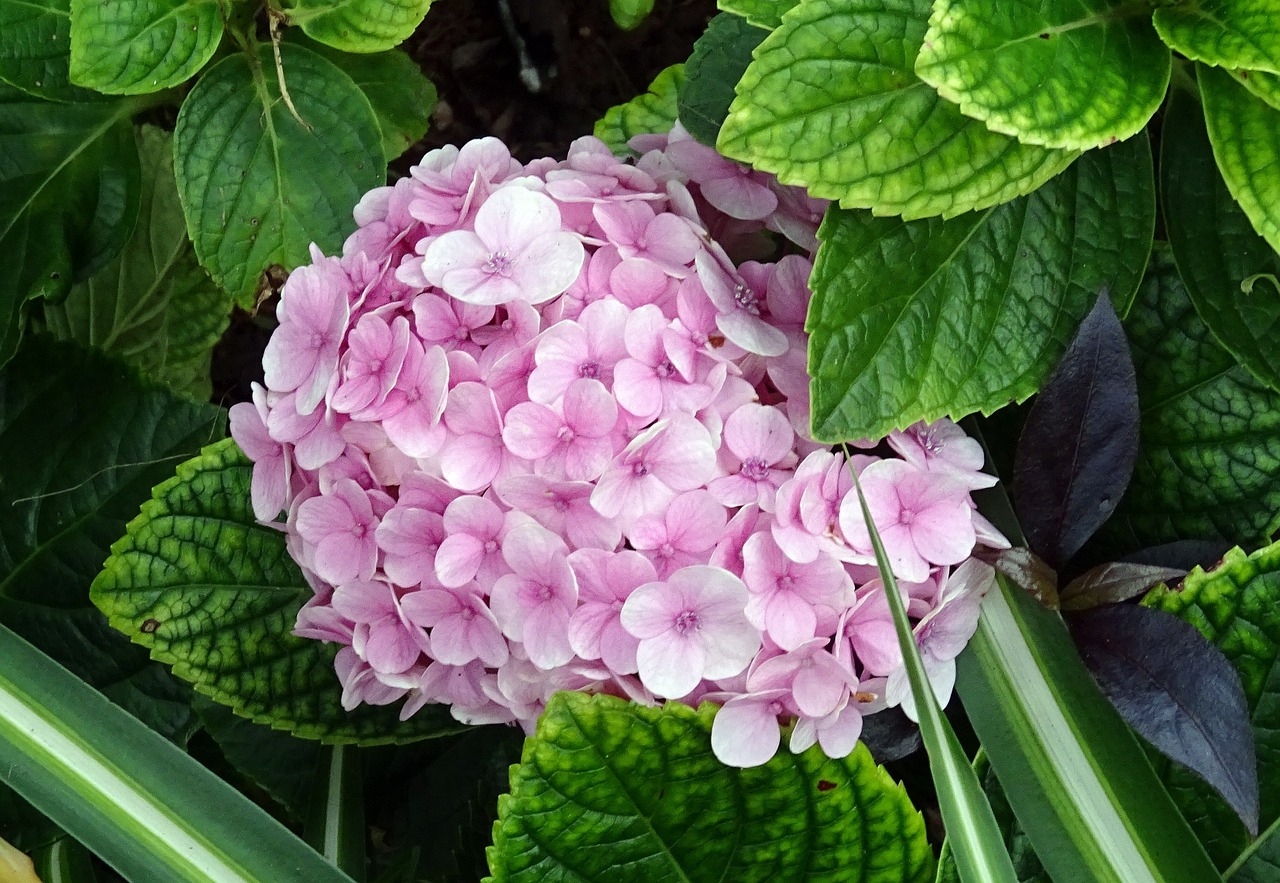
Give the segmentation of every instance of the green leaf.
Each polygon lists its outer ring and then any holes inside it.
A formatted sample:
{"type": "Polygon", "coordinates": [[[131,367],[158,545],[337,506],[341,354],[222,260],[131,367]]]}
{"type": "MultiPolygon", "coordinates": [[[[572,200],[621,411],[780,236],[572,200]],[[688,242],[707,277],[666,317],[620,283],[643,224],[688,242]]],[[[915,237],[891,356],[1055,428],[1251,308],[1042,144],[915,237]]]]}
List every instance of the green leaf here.
{"type": "Polygon", "coordinates": [[[1198,69],[1206,123],[1215,158],[1230,191],[1259,234],[1276,250],[1280,250],[1280,111],[1242,86],[1224,71],[1202,66],[1198,69]]]}
{"type": "Polygon", "coordinates": [[[1054,883],[1143,883],[1205,883],[1218,879],[1215,869],[1151,769],[1135,737],[1101,693],[1083,665],[1060,618],[997,573],[997,588],[985,596],[976,634],[958,659],[957,687],[966,712],[1004,788],[1005,795],[1054,883]]]}
{"type": "Polygon", "coordinates": [[[654,0],[609,0],[609,7],[611,16],[616,25],[623,30],[631,30],[640,25],[651,12],[654,4],[654,0]]]}
{"type": "Polygon", "coordinates": [[[1273,0],[1192,0],[1180,4],[1156,7],[1153,17],[1154,26],[1164,42],[1187,58],[1209,65],[1280,73],[1280,5],[1273,0]]]}
{"type": "Polygon", "coordinates": [[[460,730],[443,706],[428,706],[407,721],[399,722],[396,707],[362,705],[348,713],[341,705],[341,686],[332,667],[337,647],[291,633],[301,605],[314,595],[299,568],[288,555],[283,531],[255,520],[250,499],[252,465],[229,438],[179,466],[176,475],[158,486],[120,539],[93,585],[91,597],[113,625],[150,650],[152,658],[169,665],[204,694],[255,721],[328,743],[358,742],[368,744],[410,740],[460,730]]]}
{"type": "Polygon", "coordinates": [[[349,745],[334,745],[323,748],[316,770],[310,798],[310,810],[304,830],[304,838],[332,864],[348,873],[358,883],[364,883],[366,866],[364,805],[363,800],[361,767],[357,748],[349,745]]]}
{"type": "MultiPolygon", "coordinates": [[[[424,136],[428,129],[431,115],[437,103],[437,91],[416,62],[401,50],[391,50],[370,54],[354,54],[338,51],[319,43],[307,40],[304,47],[327,59],[347,74],[370,102],[381,133],[384,157],[389,164],[424,136]]],[[[296,31],[290,31],[285,39],[292,39],[296,31]]],[[[304,38],[294,40],[301,43],[304,38]]]]}
{"type": "Polygon", "coordinates": [[[676,120],[678,94],[685,81],[684,64],[677,64],[666,68],[657,75],[645,93],[625,103],[610,108],[594,127],[594,135],[606,143],[616,155],[635,155],[627,144],[631,138],[639,134],[668,132],[676,120]]]}
{"type": "Polygon", "coordinates": [[[991,411],[1028,397],[1039,388],[1105,285],[1122,315],[1137,285],[1153,238],[1154,200],[1150,152],[1145,137],[1086,155],[1046,186],[1011,203],[947,220],[903,221],[832,209],[819,230],[820,245],[810,285],[814,292],[808,318],[813,434],[820,439],[877,438],[919,420],[991,411]]]}
{"type": "Polygon", "coordinates": [[[1280,321],[1280,299],[1265,286],[1244,294],[1244,281],[1258,274],[1280,274],[1280,256],[1255,232],[1244,212],[1230,195],[1215,163],[1201,108],[1188,90],[1174,89],[1166,112],[1161,155],[1161,193],[1167,234],[1181,278],[1199,314],[1212,331],[1218,343],[1227,348],[1256,378],[1280,391],[1280,354],[1274,344],[1273,330],[1280,321]]]}
{"type": "Polygon", "coordinates": [[[193,729],[189,690],[112,629],[89,601],[88,589],[109,549],[150,489],[211,437],[223,416],[219,408],[178,398],[163,388],[142,382],[132,368],[82,348],[34,337],[0,375],[0,462],[4,463],[0,505],[0,620],[151,726],[172,739],[183,742],[193,729]]]}
{"type": "Polygon", "coordinates": [[[94,100],[95,93],[72,84],[69,75],[70,43],[70,0],[0,0],[0,81],[7,83],[34,97],[61,102],[94,100]]]}
{"type": "MultiPolygon", "coordinates": [[[[1208,572],[1196,567],[1177,590],[1162,586],[1152,591],[1142,603],[1174,614],[1190,623],[1223,652],[1239,673],[1249,709],[1257,754],[1261,827],[1271,826],[1280,816],[1280,544],[1272,544],[1248,556],[1238,547],[1228,552],[1220,565],[1208,572]]],[[[1250,844],[1250,837],[1226,805],[1185,770],[1172,767],[1166,775],[1175,799],[1221,867],[1226,867],[1250,844]]]]}
{"type": "Polygon", "coordinates": [[[656,708],[636,706],[610,696],[562,692],[550,699],[534,737],[526,741],[521,764],[512,770],[512,794],[499,799],[499,816],[488,858],[495,881],[602,880],[659,883],[666,881],[921,881],[930,879],[933,862],[920,815],[861,743],[847,759],[829,760],[816,745],[798,756],[782,751],[766,765],[745,770],[722,766],[711,752],[710,731],[715,708],[707,704],[697,711],[675,702],[656,708]]]}
{"type": "Polygon", "coordinates": [[[207,63],[216,50],[223,34],[222,0],[147,0],[143,2],[102,2],[98,0],[71,0],[71,47],[70,72],[74,83],[108,94],[136,94],[154,92],[183,83],[207,63]]]}
{"type": "MultiPolygon", "coordinates": [[[[1004,838],[1005,847],[1013,865],[1018,883],[1052,883],[1035,853],[1029,838],[1017,823],[1016,817],[985,754],[980,750],[974,760],[973,767],[983,788],[1004,838]]],[[[950,837],[943,844],[939,860],[937,883],[962,883],[950,837]]]]}
{"type": "Polygon", "coordinates": [[[1280,111],[1280,75],[1246,70],[1234,70],[1228,72],[1248,90],[1274,108],[1280,111]]]}
{"type": "Polygon", "coordinates": [[[0,366],[12,355],[22,334],[22,314],[28,301],[40,298],[60,299],[75,280],[86,278],[106,264],[123,246],[136,223],[141,187],[139,161],[127,117],[140,107],[129,103],[61,105],[32,101],[0,102],[0,245],[0,335],[0,366]]]}
{"type": "Polygon", "coordinates": [[[173,170],[172,138],[170,134],[149,125],[137,131],[137,149],[147,173],[142,181],[139,222],[123,252],[104,270],[76,286],[62,303],[43,307],[44,325],[57,337],[78,342],[117,355],[140,368],[145,374],[195,398],[206,399],[210,396],[209,366],[212,349],[226,327],[232,299],[215,286],[198,263],[185,231],[173,170]]]}
{"type": "Polygon", "coordinates": [[[1218,538],[1241,543],[1262,540],[1280,527],[1280,396],[1253,378],[1214,338],[1196,312],[1165,248],[1157,248],[1137,301],[1125,325],[1134,356],[1142,415],[1139,458],[1128,491],[1105,529],[1115,544],[1130,548],[1181,539],[1218,538]]]}
{"type": "Polygon", "coordinates": [[[780,25],[784,14],[798,4],[801,0],[719,0],[718,5],[719,9],[745,18],[754,26],[772,31],[780,25]]]}
{"type": "Polygon", "coordinates": [[[1258,839],[1245,850],[1224,874],[1224,878],[1235,883],[1273,883],[1280,875],[1280,821],[1277,821],[1271,828],[1261,833],[1258,839]]]}
{"type": "Polygon", "coordinates": [[[836,199],[846,208],[872,208],[876,215],[901,215],[909,219],[941,214],[945,217],[996,205],[1032,191],[1067,167],[1079,153],[1030,146],[993,132],[947,103],[912,71],[926,31],[930,0],[886,0],[869,8],[846,0],[809,0],[793,10],[756,51],[756,59],[738,83],[737,93],[717,144],[722,153],[777,175],[783,183],[803,185],[815,196],[836,199]]]}
{"type": "Polygon", "coordinates": [[[916,73],[965,114],[979,120],[995,131],[1011,135],[1026,143],[1068,149],[1088,149],[1126,139],[1142,130],[1164,98],[1171,71],[1171,55],[1149,21],[1150,5],[1122,0],[1080,0],[1074,3],[998,3],[993,0],[936,0],[923,48],[916,62],[916,73]]]}
{"type": "Polygon", "coordinates": [[[731,103],[734,99],[734,88],[752,60],[752,52],[766,36],[761,31],[738,16],[722,13],[712,19],[703,35],[695,42],[693,52],[685,66],[686,79],[678,94],[677,110],[680,121],[696,139],[707,145],[714,145],[731,103]]]}
{"type": "Polygon", "coordinates": [[[299,26],[312,39],[343,51],[363,53],[377,52],[393,48],[411,35],[426,15],[433,0],[287,0],[282,5],[289,23],[299,26]]]}
{"type": "Polygon", "coordinates": [[[266,813],[183,752],[131,717],[9,630],[0,625],[0,730],[0,781],[12,787],[130,880],[253,881],[324,883],[350,880],[266,813]]]}
{"type": "Polygon", "coordinates": [[[314,241],[325,253],[335,253],[354,226],[351,212],[362,194],[386,180],[380,129],[368,100],[352,80],[330,62],[300,46],[286,43],[279,48],[291,100],[310,130],[294,117],[281,99],[271,47],[260,47],[255,55],[238,54],[222,60],[204,74],[183,103],[174,135],[175,168],[187,229],[200,260],[218,284],[246,304],[252,300],[261,272],[277,262],[289,269],[308,260],[308,245],[314,241]]]}

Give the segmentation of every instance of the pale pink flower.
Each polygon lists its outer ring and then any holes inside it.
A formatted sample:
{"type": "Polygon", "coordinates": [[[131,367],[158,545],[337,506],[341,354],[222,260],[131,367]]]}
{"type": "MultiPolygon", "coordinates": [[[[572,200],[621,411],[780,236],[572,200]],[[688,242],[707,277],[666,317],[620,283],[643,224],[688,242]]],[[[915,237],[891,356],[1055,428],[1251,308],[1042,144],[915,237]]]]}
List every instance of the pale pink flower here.
{"type": "Polygon", "coordinates": [[[442,516],[434,511],[407,504],[402,500],[385,514],[376,532],[377,545],[383,552],[383,570],[394,584],[408,588],[422,584],[433,586],[438,584],[435,574],[435,555],[445,536],[442,516]]]}
{"type": "Polygon", "coordinates": [[[678,413],[669,420],[659,422],[632,440],[604,473],[591,495],[591,504],[604,516],[614,518],[625,512],[633,519],[657,511],[681,492],[703,486],[713,473],[715,466],[715,452],[706,429],[694,418],[678,413]]]}
{"type": "Polygon", "coordinates": [[[448,362],[444,350],[437,346],[424,347],[411,341],[406,354],[403,369],[379,410],[382,415],[382,425],[390,441],[409,456],[417,458],[428,457],[439,451],[444,441],[444,434],[439,425],[446,405],[449,379],[448,362]]]}
{"type": "Polygon", "coordinates": [[[442,585],[458,589],[475,579],[485,593],[498,577],[510,572],[502,555],[502,544],[506,534],[515,527],[532,519],[520,512],[504,512],[490,499],[472,495],[463,495],[452,501],[445,510],[442,521],[445,537],[437,550],[434,563],[437,577],[442,585]]]}
{"type": "Polygon", "coordinates": [[[418,626],[430,629],[431,655],[442,663],[461,666],[479,658],[486,666],[495,667],[504,664],[508,657],[508,648],[495,617],[480,596],[464,588],[447,589],[424,589],[406,594],[400,601],[405,617],[418,626]]]}
{"type": "Polygon", "coordinates": [[[748,539],[743,551],[743,581],[751,594],[744,610],[749,621],[764,632],[783,650],[793,650],[817,634],[820,625],[828,619],[833,628],[839,612],[853,601],[853,585],[839,562],[821,553],[813,562],[799,563],[786,558],[768,532],[758,532],[748,539]]]}
{"type": "Polygon", "coordinates": [[[540,668],[549,669],[565,664],[574,656],[568,637],[569,620],[578,598],[577,580],[567,560],[567,551],[562,540],[539,525],[525,524],[509,532],[503,547],[504,558],[513,572],[498,579],[491,592],[490,605],[507,638],[523,643],[529,659],[540,668]]]}
{"type": "Polygon", "coordinates": [[[414,328],[419,338],[427,345],[437,345],[448,351],[459,349],[475,357],[480,356],[481,348],[473,336],[494,318],[495,308],[489,305],[476,305],[423,292],[413,299],[414,328]]]}
{"type": "Polygon", "coordinates": [[[696,256],[695,263],[702,286],[718,311],[717,326],[726,338],[749,352],[764,356],[779,356],[787,351],[789,344],[786,334],[761,316],[765,292],[753,289],[743,277],[734,278],[708,251],[703,250],[696,256]]]}
{"type": "Polygon", "coordinates": [[[636,417],[648,420],[674,413],[693,413],[707,405],[715,395],[716,389],[691,377],[682,376],[666,352],[662,334],[670,321],[656,305],[645,305],[633,311],[626,322],[625,345],[630,357],[619,361],[614,370],[614,392],[619,403],[636,417]]]}
{"type": "Polygon", "coordinates": [[[380,522],[374,513],[368,492],[350,479],[336,482],[328,494],[305,500],[299,507],[296,522],[298,533],[314,548],[312,566],[321,578],[335,586],[355,580],[372,579],[377,563],[377,545],[374,534],[380,522]]]}
{"type": "Polygon", "coordinates": [[[795,464],[794,445],[795,436],[785,415],[775,408],[750,402],[737,408],[725,422],[723,433],[724,446],[731,454],[729,475],[713,480],[707,488],[717,500],[728,506],[739,506],[755,502],[765,511],[772,511],[777,488],[790,474],[789,467],[795,464]]]}
{"type": "Polygon", "coordinates": [[[676,570],[689,565],[705,562],[711,549],[723,536],[727,518],[726,509],[704,490],[692,490],[675,497],[663,513],[648,515],[637,520],[627,533],[631,546],[646,555],[657,568],[657,576],[664,579],[676,570]]]}
{"type": "Polygon", "coordinates": [[[506,447],[502,437],[502,421],[493,392],[482,383],[467,382],[456,385],[449,393],[449,400],[443,417],[451,435],[440,451],[440,468],[445,479],[454,487],[468,493],[483,492],[496,478],[527,471],[520,459],[506,447]]]}
{"type": "Polygon", "coordinates": [[[414,630],[402,617],[399,599],[390,585],[383,580],[359,580],[337,586],[332,596],[332,606],[339,613],[354,623],[352,646],[359,656],[375,671],[382,674],[394,674],[408,671],[430,647],[424,632],[414,635],[414,630]]]}
{"type": "Polygon", "coordinates": [[[322,400],[337,369],[340,349],[346,330],[350,312],[348,298],[351,282],[337,258],[326,258],[313,246],[313,263],[293,270],[284,286],[277,314],[280,324],[268,343],[263,358],[266,387],[277,392],[299,391],[296,406],[300,414],[310,414],[322,400]]]}
{"type": "Polygon", "coordinates": [[[282,444],[269,436],[266,423],[268,415],[266,390],[255,382],[252,386],[253,402],[242,402],[232,406],[229,413],[230,431],[238,446],[253,462],[251,489],[251,500],[255,517],[261,522],[274,522],[288,504],[291,476],[292,458],[282,444]]]}
{"type": "Polygon", "coordinates": [[[552,407],[535,402],[518,403],[506,414],[502,437],[509,451],[535,464],[538,473],[574,481],[592,481],[599,477],[614,455],[618,411],[615,399],[599,381],[585,378],[571,382],[558,406],[552,407]]]}
{"type": "Polygon", "coordinates": [[[700,239],[685,219],[670,213],[657,214],[646,202],[633,200],[625,202],[601,203],[595,206],[594,215],[610,242],[618,248],[622,257],[628,259],[644,259],[658,266],[665,274],[681,278],[687,275],[695,255],[701,246],[700,239]]]}
{"type": "Polygon", "coordinates": [[[503,503],[531,516],[541,524],[558,535],[566,537],[577,548],[597,548],[612,551],[618,546],[622,535],[621,527],[614,518],[604,516],[590,504],[594,486],[586,482],[555,481],[543,476],[531,475],[505,477],[494,484],[494,490],[503,503]]]}
{"type": "Polygon", "coordinates": [[[709,203],[731,217],[746,220],[761,220],[772,214],[778,206],[777,196],[768,184],[770,178],[725,158],[713,149],[697,142],[686,134],[684,138],[673,138],[666,152],[672,163],[696,182],[709,203]]]}
{"type": "Polygon", "coordinates": [[[341,359],[340,381],[330,400],[331,406],[336,410],[348,414],[382,404],[398,380],[409,346],[409,325],[406,317],[398,316],[389,324],[377,314],[367,314],[358,321],[348,337],[347,348],[341,359]]]}
{"type": "Polygon", "coordinates": [[[625,630],[621,622],[621,610],[626,600],[637,587],[656,580],[658,575],[651,563],[637,552],[626,550],[611,553],[600,549],[580,549],[569,555],[569,561],[577,575],[579,587],[579,605],[573,613],[569,624],[569,639],[574,652],[584,659],[591,660],[600,659],[612,673],[631,674],[637,671],[636,651],[639,643],[637,638],[625,630]]]}
{"type": "Polygon", "coordinates": [[[586,305],[575,321],[563,321],[548,329],[539,337],[534,356],[536,366],[528,378],[529,399],[549,404],[562,395],[573,381],[580,378],[597,379],[610,388],[613,382],[614,365],[627,355],[625,332],[629,311],[620,303],[609,299],[586,305]]]}
{"type": "Polygon", "coordinates": [[[998,480],[995,476],[982,472],[985,456],[980,443],[975,439],[970,438],[951,420],[943,418],[931,424],[920,422],[903,431],[892,431],[888,437],[888,443],[904,460],[919,469],[947,476],[960,482],[970,489],[976,489],[994,486],[998,480]]]}

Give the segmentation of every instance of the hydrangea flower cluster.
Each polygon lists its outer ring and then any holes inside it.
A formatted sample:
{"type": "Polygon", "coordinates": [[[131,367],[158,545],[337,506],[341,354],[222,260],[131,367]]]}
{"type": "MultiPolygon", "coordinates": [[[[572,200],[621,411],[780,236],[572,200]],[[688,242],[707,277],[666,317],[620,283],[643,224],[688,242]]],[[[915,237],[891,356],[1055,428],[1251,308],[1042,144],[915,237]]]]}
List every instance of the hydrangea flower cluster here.
{"type": "Polygon", "coordinates": [[[969,491],[989,484],[978,445],[948,421],[892,433],[883,457],[861,452],[850,462],[809,438],[805,319],[815,230],[826,204],[721,158],[677,126],[670,134],[636,138],[639,160],[624,163],[593,137],[576,141],[564,161],[517,162],[495,138],[431,152],[405,179],[368,193],[354,211],[359,226],[336,258],[319,253],[287,279],[254,401],[232,408],[232,435],[253,461],[252,503],[258,519],[280,526],[315,592],[298,617],[296,634],[342,644],[335,662],[345,705],[402,703],[402,719],[430,703],[446,703],[464,723],[518,722],[528,729],[558,689],[605,691],[643,703],[720,701],[712,745],[722,761],[744,767],[766,762],[789,724],[792,751],[818,743],[834,758],[852,751],[867,713],[898,704],[913,712],[891,619],[849,469],[859,472],[940,699],[950,697],[955,657],[971,635],[991,570],[970,556],[976,544],[1004,541],[974,510],[969,491]]]}

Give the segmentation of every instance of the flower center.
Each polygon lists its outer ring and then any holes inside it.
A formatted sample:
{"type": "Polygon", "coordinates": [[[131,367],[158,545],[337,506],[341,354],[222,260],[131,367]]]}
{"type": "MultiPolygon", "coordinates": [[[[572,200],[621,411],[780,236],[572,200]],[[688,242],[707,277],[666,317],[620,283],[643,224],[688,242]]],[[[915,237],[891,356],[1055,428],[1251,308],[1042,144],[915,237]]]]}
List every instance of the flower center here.
{"type": "Polygon", "coordinates": [[[315,331],[310,338],[311,349],[318,350],[325,348],[328,343],[328,337],[323,331],[315,331]]]}
{"type": "Polygon", "coordinates": [[[744,461],[740,470],[740,474],[752,481],[758,482],[763,481],[768,477],[769,471],[768,464],[762,459],[758,457],[751,457],[744,461]]]}
{"type": "Polygon", "coordinates": [[[452,333],[455,340],[460,341],[466,340],[469,336],[470,332],[466,327],[460,326],[452,333]]]}
{"type": "Polygon", "coordinates": [[[631,468],[633,476],[638,477],[643,477],[649,475],[649,470],[647,464],[642,460],[638,460],[632,464],[631,468]]]}
{"type": "Polygon", "coordinates": [[[676,373],[676,369],[669,359],[665,358],[654,368],[655,375],[661,379],[666,379],[670,378],[676,373]]]}
{"type": "Polygon", "coordinates": [[[691,631],[696,631],[699,627],[699,619],[698,614],[694,611],[686,610],[679,614],[673,622],[673,627],[677,633],[684,635],[691,631]]]}
{"type": "Polygon", "coordinates": [[[567,425],[560,427],[557,433],[557,437],[562,443],[569,444],[573,442],[575,438],[575,432],[567,425]]]}
{"type": "Polygon", "coordinates": [[[499,547],[496,540],[490,539],[484,544],[484,550],[486,554],[493,554],[498,551],[499,547]]]}
{"type": "Polygon", "coordinates": [[[738,308],[746,311],[756,316],[760,315],[759,303],[759,299],[755,292],[743,283],[740,283],[735,286],[733,293],[734,300],[738,308]]]}
{"type": "Polygon", "coordinates": [[[483,271],[490,275],[494,275],[509,276],[513,262],[506,251],[489,252],[482,267],[483,271]]]}
{"type": "Polygon", "coordinates": [[[598,379],[600,372],[600,364],[596,361],[588,361],[580,364],[578,368],[579,377],[590,379],[598,379]]]}
{"type": "Polygon", "coordinates": [[[570,507],[569,501],[562,497],[555,497],[552,503],[553,508],[557,511],[562,513],[567,511],[570,507]]]}
{"type": "Polygon", "coordinates": [[[674,556],[676,549],[668,542],[661,545],[658,550],[660,557],[669,559],[674,556]]]}

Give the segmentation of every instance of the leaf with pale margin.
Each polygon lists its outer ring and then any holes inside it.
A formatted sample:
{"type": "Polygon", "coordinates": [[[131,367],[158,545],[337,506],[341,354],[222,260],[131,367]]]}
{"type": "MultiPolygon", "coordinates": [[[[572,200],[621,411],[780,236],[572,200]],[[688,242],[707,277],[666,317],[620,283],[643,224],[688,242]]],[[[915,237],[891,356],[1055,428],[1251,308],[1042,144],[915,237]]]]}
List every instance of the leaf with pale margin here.
{"type": "MultiPolygon", "coordinates": [[[[1037,857],[1029,837],[1018,824],[1011,807],[985,754],[981,750],[974,760],[973,766],[1004,836],[1006,848],[1014,867],[1019,883],[1053,883],[1037,857]]],[[[939,858],[939,866],[936,883],[963,883],[956,864],[951,841],[944,841],[939,858]]]]}
{"type": "Polygon", "coordinates": [[[113,625],[150,650],[152,658],[172,666],[175,674],[193,683],[199,691],[256,722],[325,742],[373,744],[414,739],[460,730],[443,706],[429,705],[407,721],[399,722],[395,707],[361,705],[349,713],[342,708],[340,684],[332,666],[337,647],[292,634],[299,609],[314,593],[289,555],[283,531],[255,520],[250,500],[252,466],[230,439],[211,446],[178,467],[177,475],[157,486],[123,537],[111,546],[111,555],[92,587],[91,597],[113,625]]]}
{"type": "Polygon", "coordinates": [[[290,268],[309,261],[308,245],[314,241],[325,253],[335,253],[354,226],[351,210],[365,192],[385,182],[385,166],[380,130],[369,101],[348,75],[315,53],[289,42],[279,47],[291,101],[311,129],[306,129],[280,99],[271,48],[263,45],[255,56],[239,54],[224,59],[205,72],[182,105],[174,135],[176,175],[187,227],[199,259],[217,283],[247,305],[255,294],[261,273],[274,263],[290,268]]]}
{"type": "Polygon", "coordinates": [[[685,66],[686,80],[678,94],[677,110],[680,121],[695,139],[713,147],[734,96],[734,88],[752,60],[752,52],[766,36],[742,18],[723,12],[712,19],[703,35],[695,42],[693,51],[685,66]]]}
{"type": "Polygon", "coordinates": [[[1185,570],[1138,563],[1120,562],[1110,562],[1095,567],[1073,580],[1060,593],[1061,610],[1074,612],[1129,600],[1159,584],[1180,579],[1187,574],[1185,570]]]}
{"type": "MultiPolygon", "coordinates": [[[[419,65],[400,49],[368,54],[356,54],[338,51],[322,44],[297,38],[297,42],[330,61],[346,73],[369,100],[381,131],[384,156],[388,163],[399,157],[411,146],[420,140],[428,130],[431,115],[437,103],[436,88],[423,74],[419,65]]],[[[289,31],[287,37],[291,39],[298,31],[289,31]]]]}
{"type": "Polygon", "coordinates": [[[1035,190],[1069,165],[1079,153],[1024,145],[965,116],[914,74],[913,67],[928,25],[929,0],[888,0],[869,8],[843,0],[809,0],[787,14],[782,25],[764,40],[742,79],[717,143],[721,153],[777,175],[782,183],[804,185],[813,196],[838,200],[845,208],[871,208],[876,215],[900,215],[908,219],[939,215],[947,217],[999,204],[1035,190]]]}
{"type": "MultiPolygon", "coordinates": [[[[1142,603],[1173,614],[1193,625],[1230,660],[1239,675],[1250,711],[1257,756],[1261,827],[1271,827],[1280,816],[1280,544],[1270,545],[1247,556],[1239,547],[1228,552],[1222,564],[1210,572],[1195,568],[1178,589],[1158,587],[1142,603]]],[[[1222,800],[1191,773],[1173,766],[1163,776],[1175,800],[1221,869],[1229,866],[1251,842],[1246,830],[1222,800]]]]}
{"type": "Polygon", "coordinates": [[[118,537],[151,487],[212,436],[224,415],[216,408],[178,398],[163,388],[142,382],[136,371],[115,360],[72,345],[34,337],[0,375],[0,462],[5,463],[0,499],[0,620],[163,735],[182,743],[193,729],[189,690],[110,627],[90,602],[88,590],[114,537],[118,537]]]}
{"type": "Polygon", "coordinates": [[[801,0],[718,0],[718,9],[743,17],[754,26],[767,30],[773,30],[779,26],[785,13],[798,4],[801,0]]]}
{"type": "Polygon", "coordinates": [[[0,0],[0,82],[5,82],[32,96],[58,102],[93,101],[96,93],[72,84],[69,75],[69,63],[71,47],[70,0],[0,0]]]}
{"type": "Polygon", "coordinates": [[[1280,395],[1258,382],[1218,343],[1194,309],[1166,248],[1155,249],[1148,273],[1126,326],[1133,354],[1142,411],[1140,454],[1128,491],[1103,531],[1114,545],[1131,548],[1183,539],[1224,539],[1235,543],[1258,542],[1280,528],[1280,395]]]}
{"type": "Polygon", "coordinates": [[[1138,452],[1139,408],[1134,370],[1123,328],[1105,291],[1081,324],[1058,365],[1039,392],[1021,433],[1016,452],[1013,497],[1029,546],[1056,570],[1066,564],[1113,512],[1128,483],[1138,452]]]}
{"type": "Polygon", "coordinates": [[[75,341],[121,357],[151,377],[200,400],[210,397],[210,353],[227,325],[232,299],[217,287],[198,264],[185,231],[174,177],[172,135],[149,125],[137,131],[138,154],[147,173],[142,181],[139,222],[123,252],[102,271],[75,287],[61,303],[45,305],[42,314],[45,327],[57,338],[75,341]]]}
{"type": "Polygon", "coordinates": [[[1161,191],[1167,235],[1182,280],[1200,316],[1209,327],[1218,343],[1227,348],[1257,379],[1280,391],[1280,353],[1273,343],[1280,329],[1280,292],[1265,285],[1255,287],[1251,294],[1242,293],[1245,280],[1260,274],[1280,274],[1280,257],[1256,231],[1229,192],[1217,168],[1200,106],[1188,90],[1175,89],[1166,112],[1161,159],[1161,191]]]}
{"type": "Polygon", "coordinates": [[[1225,656],[1193,627],[1170,613],[1136,605],[1115,604],[1078,614],[1068,619],[1071,633],[1085,663],[1108,698],[1132,728],[1161,753],[1197,773],[1229,802],[1251,833],[1257,833],[1259,808],[1257,767],[1247,705],[1238,676],[1225,656]]]}
{"type": "Polygon", "coordinates": [[[1171,54],[1150,24],[1150,6],[1119,0],[1080,0],[1076,3],[1002,2],[991,0],[935,0],[924,48],[916,60],[916,73],[965,114],[1025,143],[1067,149],[1088,149],[1126,139],[1141,131],[1165,97],[1171,71],[1171,54]]]}
{"type": "Polygon", "coordinates": [[[1280,111],[1280,75],[1246,70],[1234,70],[1229,72],[1233,78],[1256,96],[1260,98],[1270,106],[1280,111]]]}
{"type": "Polygon", "coordinates": [[[810,284],[814,292],[807,321],[812,389],[812,430],[815,438],[826,440],[877,438],[918,421],[992,411],[1033,394],[1048,375],[1102,287],[1108,285],[1119,312],[1126,310],[1151,247],[1155,210],[1150,151],[1144,136],[1082,157],[1070,169],[1030,195],[1001,206],[945,220],[906,221],[872,217],[864,212],[830,210],[819,232],[820,246],[810,284]]]}
{"type": "Polygon", "coordinates": [[[433,0],[287,0],[282,4],[288,23],[298,25],[312,39],[343,51],[362,53],[378,52],[393,48],[409,37],[423,20],[433,0]]]}
{"type": "Polygon", "coordinates": [[[148,0],[144,2],[103,2],[99,0],[71,0],[71,47],[70,72],[74,83],[108,94],[138,94],[154,92],[184,83],[214,56],[224,31],[222,7],[224,0],[148,0]]]}
{"type": "Polygon", "coordinates": [[[1256,231],[1276,250],[1280,250],[1280,112],[1244,87],[1230,75],[1220,70],[1199,66],[1198,74],[1209,137],[1218,166],[1230,192],[1248,217],[1256,231]]]}
{"type": "Polygon", "coordinates": [[[1196,0],[1156,8],[1153,15],[1154,26],[1164,42],[1185,57],[1209,65],[1280,73],[1280,5],[1273,0],[1196,0]]]}
{"type": "Polygon", "coordinates": [[[560,692],[551,699],[511,776],[512,794],[501,798],[489,863],[495,882],[571,879],[645,883],[728,880],[894,882],[932,880],[933,861],[918,812],[861,744],[844,760],[829,760],[817,745],[797,756],[783,750],[764,766],[741,770],[720,764],[711,751],[710,732],[715,709],[707,704],[697,711],[675,702],[656,709],[634,705],[610,696],[560,692]]]}
{"type": "Polygon", "coordinates": [[[636,155],[628,145],[629,139],[640,134],[668,132],[676,120],[678,95],[686,79],[683,62],[666,68],[657,75],[646,92],[627,102],[613,107],[595,124],[593,134],[600,139],[616,154],[621,156],[636,155]]]}

